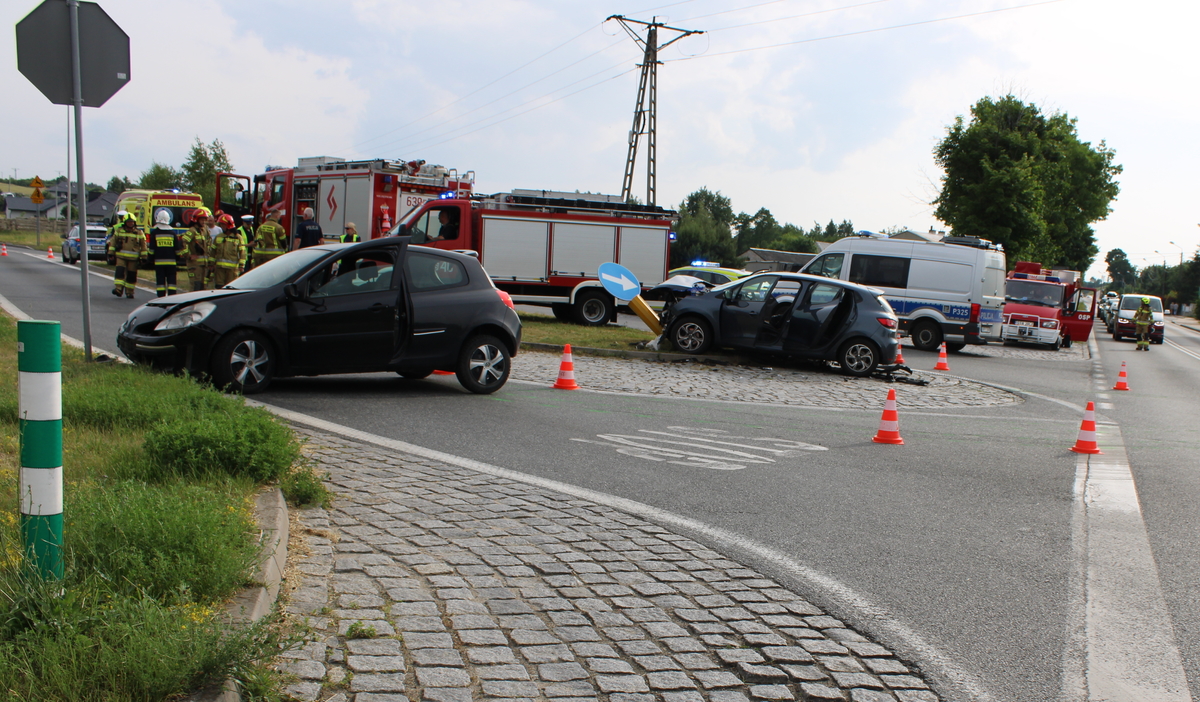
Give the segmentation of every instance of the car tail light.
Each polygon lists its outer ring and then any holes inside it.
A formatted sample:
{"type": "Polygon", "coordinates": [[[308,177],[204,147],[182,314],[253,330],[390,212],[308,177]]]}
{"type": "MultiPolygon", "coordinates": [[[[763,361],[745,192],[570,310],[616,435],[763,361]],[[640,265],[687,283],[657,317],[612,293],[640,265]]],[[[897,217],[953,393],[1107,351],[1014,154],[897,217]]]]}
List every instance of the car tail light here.
{"type": "Polygon", "coordinates": [[[981,305],[978,303],[972,303],[971,308],[969,319],[969,323],[978,323],[980,318],[981,309],[981,305]]]}
{"type": "Polygon", "coordinates": [[[883,326],[890,329],[895,329],[897,326],[897,320],[893,318],[887,317],[877,317],[877,321],[883,326]]]}
{"type": "Polygon", "coordinates": [[[511,297],[507,292],[496,288],[496,291],[502,301],[506,306],[515,311],[515,307],[511,297]]]}

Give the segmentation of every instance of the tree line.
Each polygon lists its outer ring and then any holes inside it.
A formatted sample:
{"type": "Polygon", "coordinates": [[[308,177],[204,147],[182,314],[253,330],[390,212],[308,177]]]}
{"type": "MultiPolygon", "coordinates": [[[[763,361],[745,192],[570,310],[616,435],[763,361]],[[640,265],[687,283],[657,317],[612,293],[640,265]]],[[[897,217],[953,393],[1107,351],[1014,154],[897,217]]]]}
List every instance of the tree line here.
{"type": "Polygon", "coordinates": [[[1159,264],[1146,266],[1139,269],[1130,262],[1126,253],[1118,248],[1109,251],[1105,258],[1110,279],[1106,289],[1122,293],[1144,293],[1160,297],[1165,304],[1184,304],[1195,303],[1200,297],[1200,250],[1189,260],[1183,260],[1177,265],[1159,264]]]}

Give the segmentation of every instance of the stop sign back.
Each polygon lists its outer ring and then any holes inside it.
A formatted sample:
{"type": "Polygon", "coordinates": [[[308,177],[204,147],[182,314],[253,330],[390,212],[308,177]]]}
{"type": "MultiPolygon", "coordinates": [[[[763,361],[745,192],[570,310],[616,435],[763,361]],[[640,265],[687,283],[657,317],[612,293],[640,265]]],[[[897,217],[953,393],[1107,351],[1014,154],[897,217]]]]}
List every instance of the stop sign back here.
{"type": "MultiPolygon", "coordinates": [[[[54,104],[74,105],[74,98],[69,4],[64,0],[46,0],[16,25],[18,69],[28,79],[54,104]]],[[[84,106],[100,107],[130,80],[130,55],[128,35],[95,2],[78,2],[78,15],[82,96],[84,106]]]]}

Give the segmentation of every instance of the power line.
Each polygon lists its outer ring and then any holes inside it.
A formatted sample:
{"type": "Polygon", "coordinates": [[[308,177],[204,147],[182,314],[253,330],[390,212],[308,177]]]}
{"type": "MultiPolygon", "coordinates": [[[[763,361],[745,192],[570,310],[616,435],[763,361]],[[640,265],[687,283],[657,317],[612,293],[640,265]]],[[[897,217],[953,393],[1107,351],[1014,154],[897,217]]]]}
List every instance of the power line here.
{"type": "Polygon", "coordinates": [[[1065,0],[1043,0],[1043,1],[1014,6],[927,20],[913,22],[872,29],[855,31],[764,46],[741,49],[670,60],[671,61],[684,61],[758,51],[848,37],[868,34],[967,18],[1058,3],[1065,0]]]}
{"type": "Polygon", "coordinates": [[[847,10],[892,1],[890,0],[868,0],[868,1],[846,6],[831,8],[766,20],[751,22],[708,30],[711,33],[728,30],[773,23],[808,17],[847,10]]]}

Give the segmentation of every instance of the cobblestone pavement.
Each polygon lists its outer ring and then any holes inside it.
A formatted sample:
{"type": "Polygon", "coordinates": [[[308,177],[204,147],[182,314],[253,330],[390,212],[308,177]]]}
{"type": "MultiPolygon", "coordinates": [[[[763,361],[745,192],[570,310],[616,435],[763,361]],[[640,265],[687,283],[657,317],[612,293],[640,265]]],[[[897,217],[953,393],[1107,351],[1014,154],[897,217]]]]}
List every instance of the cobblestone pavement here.
{"type": "MultiPolygon", "coordinates": [[[[736,400],[798,406],[879,409],[889,387],[897,388],[897,405],[902,408],[931,408],[992,406],[1019,403],[1022,399],[1013,393],[967,380],[918,371],[915,375],[930,380],[929,385],[921,386],[904,383],[889,383],[870,378],[852,378],[831,370],[752,366],[711,366],[696,362],[662,362],[572,354],[576,381],[584,389],[655,396],[702,398],[712,400],[736,400]]],[[[562,354],[526,351],[515,357],[511,379],[552,384],[558,376],[562,354]]],[[[1019,351],[1014,349],[983,347],[995,351],[1019,351]]]]}
{"type": "Polygon", "coordinates": [[[600,700],[610,702],[778,702],[793,700],[851,700],[855,702],[935,702],[939,699],[914,668],[770,579],[692,540],[628,514],[567,495],[298,427],[309,440],[305,451],[328,472],[336,498],[331,508],[304,510],[298,517],[308,535],[307,555],[298,556],[288,582],[287,611],[312,625],[309,643],[281,659],[280,668],[298,677],[287,691],[298,699],[340,702],[466,702],[470,700],[600,700]]]}

